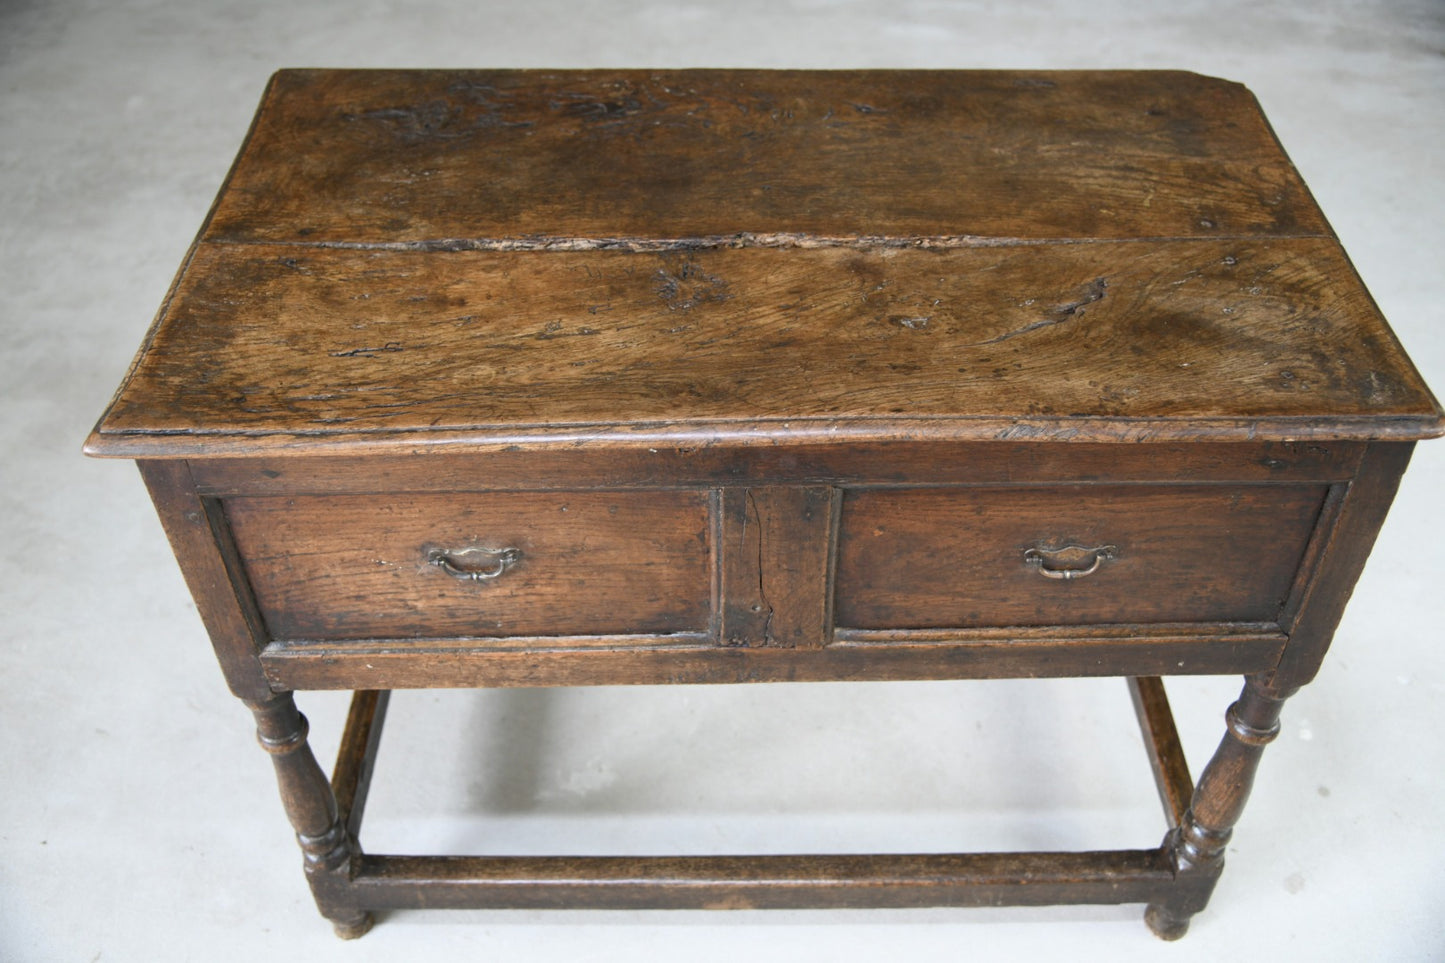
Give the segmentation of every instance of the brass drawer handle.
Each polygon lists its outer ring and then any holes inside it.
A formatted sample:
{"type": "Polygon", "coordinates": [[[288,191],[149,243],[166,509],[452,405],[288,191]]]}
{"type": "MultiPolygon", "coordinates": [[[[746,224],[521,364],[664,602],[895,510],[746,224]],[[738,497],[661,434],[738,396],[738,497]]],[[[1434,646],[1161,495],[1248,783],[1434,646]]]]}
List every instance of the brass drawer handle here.
{"type": "Polygon", "coordinates": [[[1025,563],[1036,568],[1046,578],[1061,580],[1072,580],[1094,574],[1106,560],[1115,559],[1118,549],[1113,545],[1105,545],[1091,548],[1075,545],[1069,545],[1059,549],[1028,548],[1024,553],[1025,563]]]}
{"type": "Polygon", "coordinates": [[[501,576],[521,559],[523,553],[514,546],[498,550],[475,548],[456,550],[433,548],[426,551],[426,562],[436,566],[455,579],[466,581],[482,581],[495,579],[501,576]]]}

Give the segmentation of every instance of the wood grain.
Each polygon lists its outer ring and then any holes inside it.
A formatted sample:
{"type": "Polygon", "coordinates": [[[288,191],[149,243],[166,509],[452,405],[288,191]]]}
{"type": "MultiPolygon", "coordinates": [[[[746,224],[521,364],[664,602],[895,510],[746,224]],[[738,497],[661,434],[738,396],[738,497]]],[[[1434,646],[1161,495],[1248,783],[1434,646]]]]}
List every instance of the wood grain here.
{"type": "Polygon", "coordinates": [[[831,581],[836,511],[842,494],[833,488],[770,486],[726,489],[721,493],[720,640],[725,645],[819,648],[831,640],[831,581]]]}
{"type": "Polygon", "coordinates": [[[1250,794],[1263,749],[1278,736],[1282,704],[1295,690],[1291,687],[1276,690],[1259,677],[1249,677],[1240,698],[1226,711],[1226,735],[1202,772],[1183,817],[1164,839],[1178,887],[1171,893],[1162,893],[1147,906],[1145,920],[1157,936],[1170,941],[1185,934],[1191,916],[1205,907],[1222,870],[1227,847],[1250,794]]]}
{"type": "Polygon", "coordinates": [[[91,442],[91,451],[175,453],[199,443],[212,455],[280,450],[335,451],[339,442],[390,440],[394,451],[414,451],[419,437],[471,445],[611,444],[654,431],[692,445],[729,439],[794,441],[812,432],[832,440],[1247,440],[1327,435],[1339,439],[1436,432],[1440,413],[1331,239],[1169,242],[1130,246],[1062,245],[937,251],[715,250],[686,253],[387,252],[208,246],[198,252],[138,366],[91,442]]]}
{"type": "Polygon", "coordinates": [[[359,836],[381,736],[390,700],[390,691],[367,690],[354,693],[343,731],[331,780],[332,791],[337,801],[338,817],[353,840],[359,836]]]}
{"type": "Polygon", "coordinates": [[[1315,569],[1286,625],[1292,640],[1270,683],[1281,688],[1298,687],[1312,680],[1320,668],[1355,584],[1360,575],[1413,452],[1413,444],[1371,444],[1340,505],[1336,522],[1322,537],[1315,569]]]}
{"type": "Polygon", "coordinates": [[[356,904],[370,908],[551,908],[559,905],[598,909],[723,909],[1039,905],[1059,903],[1111,904],[1141,902],[1170,893],[1175,877],[1162,851],[1157,849],[1069,853],[1017,853],[632,857],[445,857],[363,856],[346,892],[356,904]]]}
{"type": "Polygon", "coordinates": [[[604,451],[582,448],[489,451],[481,454],[431,452],[417,457],[287,456],[206,459],[190,463],[197,489],[210,496],[401,491],[428,492],[604,488],[612,490],[782,485],[860,487],[1126,482],[1181,483],[1228,482],[1347,481],[1353,478],[1365,446],[1357,443],[1158,443],[1147,445],[1091,444],[1048,445],[998,442],[973,444],[900,442],[888,444],[721,445],[693,447],[625,446],[604,451]]]}
{"type": "Polygon", "coordinates": [[[1193,782],[1173,718],[1163,680],[1157,677],[1129,677],[1127,682],[1165,815],[1170,828],[1178,826],[1184,819],[1193,791],[1193,782]]]}
{"type": "Polygon", "coordinates": [[[1174,71],[1049,72],[955,71],[291,71],[278,73],[205,235],[212,240],[460,246],[475,242],[542,246],[560,240],[646,244],[669,239],[686,244],[824,238],[1115,238],[1328,233],[1326,223],[1244,87],[1227,81],[1174,71]]]}
{"type": "Polygon", "coordinates": [[[366,932],[374,908],[419,906],[891,906],[1141,901],[1156,934],[1176,939],[1208,899],[1283,699],[1316,671],[1416,441],[1445,431],[1445,417],[1398,344],[1246,89],[1184,72],[299,71],[275,75],[237,162],[121,388],[87,444],[89,454],[136,457],[232,689],[254,710],[319,907],[346,938],[366,932]],[[601,858],[363,856],[356,836],[389,688],[1057,677],[1130,675],[1172,830],[1159,850],[1094,853],[601,858]],[[1223,741],[1193,792],[1158,675],[1246,674],[1223,741]],[[317,768],[289,689],[359,689],[332,787],[317,768]]]}
{"type": "Polygon", "coordinates": [[[1165,441],[1422,438],[1445,431],[1445,418],[1389,331],[1248,92],[1237,84],[1180,72],[710,71],[283,71],[273,79],[244,148],[128,380],[87,446],[91,454],[156,457],[327,451],[336,443],[399,454],[434,445],[469,447],[939,440],[1165,441]]]}
{"type": "Polygon", "coordinates": [[[309,496],[231,499],[225,507],[258,604],[274,639],[329,639],[447,635],[484,637],[701,631],[707,628],[712,610],[706,494],[693,492],[379,496],[309,496]],[[492,581],[459,581],[427,561],[428,550],[437,547],[453,550],[517,548],[522,554],[516,566],[492,581]]]}
{"type": "Polygon", "coordinates": [[[836,592],[838,625],[861,629],[1084,624],[1105,622],[1268,621],[1278,619],[1326,493],[1323,485],[1151,487],[1070,486],[1008,489],[937,489],[849,492],[844,499],[839,537],[836,592]],[[1060,549],[1068,545],[1116,548],[1115,557],[1102,563],[1094,574],[1073,580],[1048,579],[1026,563],[1025,552],[1032,548],[1060,549]]]}
{"type": "Polygon", "coordinates": [[[368,642],[272,643],[262,652],[260,662],[274,685],[281,688],[320,689],[751,683],[809,681],[879,681],[1245,673],[1269,671],[1278,662],[1287,638],[1270,625],[1195,624],[1187,625],[1142,625],[1018,627],[1004,630],[919,630],[892,633],[837,629],[834,644],[821,649],[768,646],[718,646],[705,635],[666,644],[656,637],[511,640],[513,644],[460,640],[379,640],[368,642]]]}
{"type": "Polygon", "coordinates": [[[213,501],[198,496],[186,461],[139,461],[138,467],[202,621],[230,690],[241,699],[263,701],[274,695],[256,657],[269,638],[246,581],[227,526],[213,501]]]}

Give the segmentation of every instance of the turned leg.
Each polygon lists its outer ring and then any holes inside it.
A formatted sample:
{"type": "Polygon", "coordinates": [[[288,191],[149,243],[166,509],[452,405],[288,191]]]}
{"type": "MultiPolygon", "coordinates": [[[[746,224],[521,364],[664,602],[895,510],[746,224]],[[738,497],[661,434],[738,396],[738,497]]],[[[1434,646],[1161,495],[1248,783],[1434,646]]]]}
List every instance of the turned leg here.
{"type": "Polygon", "coordinates": [[[1144,918],[1155,935],[1171,941],[1185,934],[1191,917],[1205,907],[1223,867],[1225,848],[1245,806],[1264,747],[1278,735],[1282,704],[1296,689],[1275,689],[1261,677],[1248,677],[1240,697],[1226,712],[1227,729],[1221,744],[1205,768],[1192,795],[1191,804],[1180,825],[1170,831],[1165,840],[1176,873],[1177,887],[1169,899],[1148,905],[1144,918]]]}
{"type": "Polygon", "coordinates": [[[331,896],[332,882],[348,876],[355,848],[338,816],[337,803],[329,781],[319,766],[308,744],[308,722],[298,710],[290,693],[283,693],[262,701],[246,701],[256,717],[259,744],[272,756],[283,805],[303,852],[305,871],[322,914],[331,920],[338,936],[348,939],[360,936],[370,928],[373,918],[367,912],[338,904],[331,896]]]}

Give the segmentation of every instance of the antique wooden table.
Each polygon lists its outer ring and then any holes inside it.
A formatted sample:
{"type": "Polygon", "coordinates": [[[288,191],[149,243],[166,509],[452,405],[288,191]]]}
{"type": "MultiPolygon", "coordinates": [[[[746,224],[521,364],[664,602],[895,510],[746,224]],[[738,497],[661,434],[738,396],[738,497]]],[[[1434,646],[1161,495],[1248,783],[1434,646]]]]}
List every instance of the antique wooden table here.
{"type": "Polygon", "coordinates": [[[1283,700],[1315,675],[1416,440],[1442,433],[1442,417],[1246,89],[1233,83],[1179,72],[295,71],[275,76],[240,155],[126,379],[87,445],[91,454],[137,459],[232,690],[255,712],[319,907],[345,937],[365,932],[373,909],[404,907],[734,907],[1144,903],[1154,932],[1176,938],[1206,902],[1283,700]],[[357,835],[389,689],[415,687],[1087,676],[1129,677],[1171,828],[1160,846],[1120,852],[838,856],[506,858],[363,854],[357,835]],[[1184,763],[1159,676],[1207,673],[1246,676],[1219,749],[1195,786],[1184,763]],[[321,774],[292,690],[357,689],[335,776],[321,774]]]}

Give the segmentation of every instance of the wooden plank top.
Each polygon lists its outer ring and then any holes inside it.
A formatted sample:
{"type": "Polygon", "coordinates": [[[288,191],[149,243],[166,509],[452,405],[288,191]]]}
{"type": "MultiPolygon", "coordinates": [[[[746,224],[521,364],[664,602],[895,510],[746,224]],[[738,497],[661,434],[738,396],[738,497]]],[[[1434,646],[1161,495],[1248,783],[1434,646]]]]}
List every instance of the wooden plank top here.
{"type": "Polygon", "coordinates": [[[272,81],[246,143],[134,366],[86,448],[93,454],[152,457],[507,446],[916,439],[1188,440],[1420,438],[1442,433],[1442,414],[1382,318],[1248,92],[1237,84],[1180,72],[364,71],[282,71],[272,81]]]}
{"type": "Polygon", "coordinates": [[[1174,72],[700,71],[545,72],[287,71],[276,76],[205,236],[211,240],[488,245],[511,243],[709,241],[746,235],[831,239],[968,237],[1050,239],[1324,234],[1329,228],[1244,87],[1232,83],[1174,72]]]}

